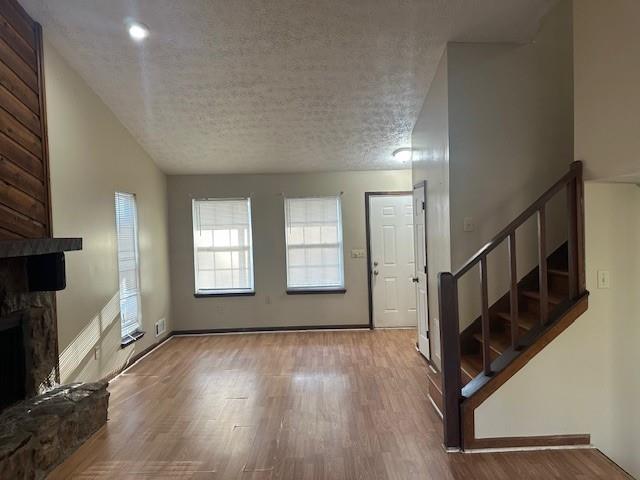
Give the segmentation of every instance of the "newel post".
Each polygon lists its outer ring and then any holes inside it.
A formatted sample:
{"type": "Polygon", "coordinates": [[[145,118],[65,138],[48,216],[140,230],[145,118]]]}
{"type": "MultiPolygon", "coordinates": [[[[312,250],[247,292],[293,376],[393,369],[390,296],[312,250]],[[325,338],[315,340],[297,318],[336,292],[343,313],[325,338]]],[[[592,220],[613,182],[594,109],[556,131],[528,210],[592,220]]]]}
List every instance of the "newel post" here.
{"type": "Polygon", "coordinates": [[[458,312],[458,299],[457,280],[450,272],[440,272],[438,277],[440,332],[443,392],[443,418],[444,444],[447,449],[456,449],[461,448],[461,430],[460,407],[461,392],[460,363],[460,338],[458,312]]]}

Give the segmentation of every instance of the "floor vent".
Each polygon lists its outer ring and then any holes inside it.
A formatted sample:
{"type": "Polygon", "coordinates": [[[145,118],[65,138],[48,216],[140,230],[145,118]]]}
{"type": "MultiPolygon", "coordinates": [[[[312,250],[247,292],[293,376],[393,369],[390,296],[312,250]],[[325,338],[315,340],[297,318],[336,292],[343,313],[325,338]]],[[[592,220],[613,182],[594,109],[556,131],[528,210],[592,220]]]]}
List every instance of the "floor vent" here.
{"type": "Polygon", "coordinates": [[[166,330],[166,321],[163,317],[155,323],[155,336],[157,337],[163,334],[166,330]]]}

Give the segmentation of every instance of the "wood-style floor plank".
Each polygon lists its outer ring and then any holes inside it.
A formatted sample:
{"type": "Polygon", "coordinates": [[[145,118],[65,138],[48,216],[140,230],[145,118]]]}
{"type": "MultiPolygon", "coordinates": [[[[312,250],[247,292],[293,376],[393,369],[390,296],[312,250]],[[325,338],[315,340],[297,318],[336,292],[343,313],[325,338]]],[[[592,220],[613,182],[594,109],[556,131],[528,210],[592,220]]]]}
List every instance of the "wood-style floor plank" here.
{"type": "Polygon", "coordinates": [[[109,423],[51,474],[50,479],[232,479],[255,480],[294,479],[310,480],[441,479],[616,479],[629,478],[595,449],[479,454],[446,454],[442,448],[442,425],[427,397],[426,365],[415,349],[415,332],[410,330],[310,332],[180,337],[173,338],[112,382],[109,423]]]}

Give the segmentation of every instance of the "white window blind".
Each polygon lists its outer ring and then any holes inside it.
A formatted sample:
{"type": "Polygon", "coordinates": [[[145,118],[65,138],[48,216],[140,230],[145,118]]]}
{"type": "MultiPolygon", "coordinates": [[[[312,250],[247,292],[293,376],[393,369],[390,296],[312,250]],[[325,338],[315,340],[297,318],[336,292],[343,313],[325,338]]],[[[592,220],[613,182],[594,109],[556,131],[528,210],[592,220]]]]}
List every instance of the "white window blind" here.
{"type": "Polygon", "coordinates": [[[241,199],[215,199],[193,200],[193,224],[195,275],[195,293],[208,294],[242,292],[252,292],[254,287],[251,217],[251,206],[249,197],[241,199]]]}
{"type": "Polygon", "coordinates": [[[314,198],[285,198],[286,235],[287,289],[323,289],[344,288],[343,248],[342,241],[341,205],[339,196],[314,198]]]}
{"type": "Polygon", "coordinates": [[[123,339],[133,334],[140,326],[141,306],[140,291],[138,249],[138,229],[135,196],[129,193],[115,192],[116,227],[117,236],[119,283],[121,328],[121,334],[123,339]]]}

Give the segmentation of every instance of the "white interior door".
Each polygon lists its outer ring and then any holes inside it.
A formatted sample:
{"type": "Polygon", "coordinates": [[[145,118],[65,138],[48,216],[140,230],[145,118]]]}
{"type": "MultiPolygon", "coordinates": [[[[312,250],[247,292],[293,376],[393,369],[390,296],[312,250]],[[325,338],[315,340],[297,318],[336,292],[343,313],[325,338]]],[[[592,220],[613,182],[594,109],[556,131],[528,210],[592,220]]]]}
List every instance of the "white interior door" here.
{"type": "Polygon", "coordinates": [[[407,327],[416,326],[416,297],[415,284],[412,280],[415,273],[413,239],[413,204],[411,195],[376,195],[370,197],[369,213],[371,250],[370,255],[372,278],[373,321],[374,327],[407,327]]]}
{"type": "Polygon", "coordinates": [[[413,188],[413,217],[414,228],[415,272],[417,302],[418,344],[419,351],[430,360],[429,330],[427,284],[427,271],[425,209],[425,188],[423,183],[413,188]]]}

